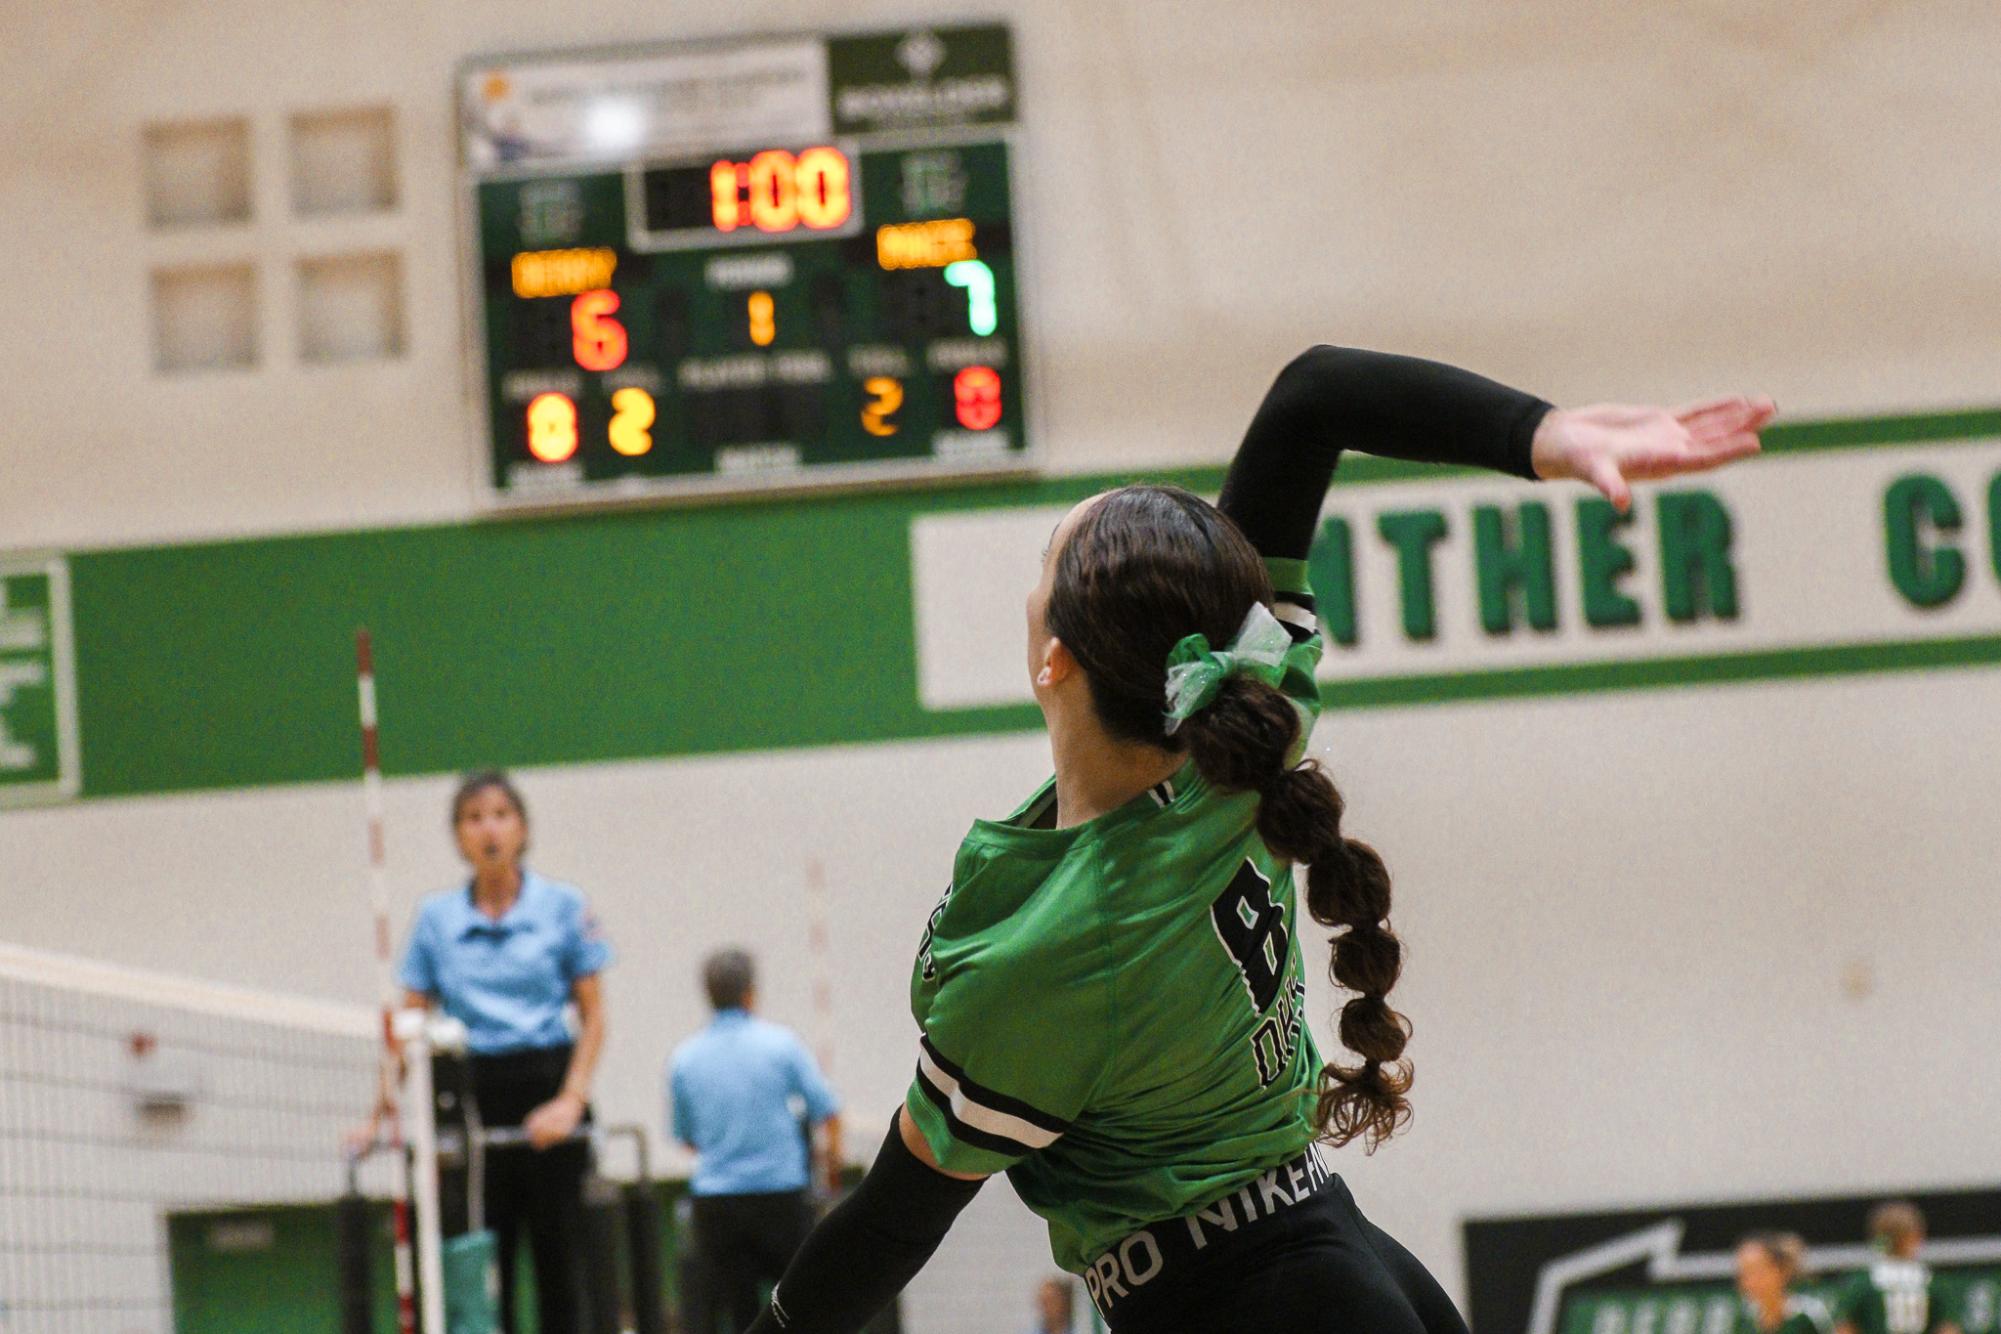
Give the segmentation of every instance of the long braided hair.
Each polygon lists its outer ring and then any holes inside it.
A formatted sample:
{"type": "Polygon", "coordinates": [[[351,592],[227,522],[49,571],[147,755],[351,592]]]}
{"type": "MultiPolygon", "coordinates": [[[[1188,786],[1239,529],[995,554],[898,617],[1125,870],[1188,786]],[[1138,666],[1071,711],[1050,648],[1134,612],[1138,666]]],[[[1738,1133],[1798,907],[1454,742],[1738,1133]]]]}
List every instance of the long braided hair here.
{"type": "Polygon", "coordinates": [[[1220,791],[1258,794],[1257,833],[1273,854],[1307,868],[1306,908],[1316,921],[1333,929],[1330,976],[1353,995],[1339,1012],[1339,1038],[1358,1060],[1326,1067],[1319,1091],[1317,1121],[1322,1136],[1339,1145],[1361,1137],[1372,1150],[1407,1120],[1412,1073],[1403,1055],[1411,1025],[1385,1000],[1401,972],[1401,945],[1390,928],[1391,881],[1382,859],[1369,845],[1342,834],[1343,798],[1316,761],[1292,764],[1302,716],[1274,686],[1242,675],[1227,678],[1213,701],[1170,734],[1166,730],[1165,669],[1169,651],[1182,637],[1198,631],[1219,647],[1234,635],[1253,602],[1271,603],[1273,591],[1260,556],[1231,520],[1213,506],[1181,488],[1145,485],[1110,492],[1080,518],[1057,557],[1044,622],[1082,666],[1098,718],[1115,737],[1191,755],[1202,777],[1220,791]]]}

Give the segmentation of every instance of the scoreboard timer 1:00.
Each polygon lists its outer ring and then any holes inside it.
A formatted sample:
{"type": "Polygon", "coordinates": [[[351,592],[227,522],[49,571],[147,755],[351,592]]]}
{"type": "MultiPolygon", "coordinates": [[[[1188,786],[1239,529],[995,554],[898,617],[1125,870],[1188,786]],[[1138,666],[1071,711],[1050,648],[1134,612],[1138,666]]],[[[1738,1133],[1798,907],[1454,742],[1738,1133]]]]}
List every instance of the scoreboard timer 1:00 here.
{"type": "Polygon", "coordinates": [[[483,480],[497,502],[533,504],[1018,470],[1028,466],[1010,182],[1013,88],[1006,29],[990,26],[830,38],[789,38],[478,64],[461,82],[484,407],[483,480]]]}

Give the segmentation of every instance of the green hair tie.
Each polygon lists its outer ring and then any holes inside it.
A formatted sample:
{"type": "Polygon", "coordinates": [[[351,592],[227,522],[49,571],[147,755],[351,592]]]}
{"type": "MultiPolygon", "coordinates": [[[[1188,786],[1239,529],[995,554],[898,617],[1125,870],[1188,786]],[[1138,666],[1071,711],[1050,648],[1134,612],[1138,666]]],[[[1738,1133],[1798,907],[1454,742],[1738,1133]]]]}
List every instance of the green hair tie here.
{"type": "Polygon", "coordinates": [[[1262,602],[1255,602],[1228,647],[1213,651],[1207,638],[1200,632],[1188,635],[1175,644],[1168,657],[1166,691],[1166,733],[1171,736],[1188,717],[1210,705],[1229,676],[1244,674],[1274,686],[1283,678],[1285,656],[1292,644],[1291,635],[1262,602]]]}

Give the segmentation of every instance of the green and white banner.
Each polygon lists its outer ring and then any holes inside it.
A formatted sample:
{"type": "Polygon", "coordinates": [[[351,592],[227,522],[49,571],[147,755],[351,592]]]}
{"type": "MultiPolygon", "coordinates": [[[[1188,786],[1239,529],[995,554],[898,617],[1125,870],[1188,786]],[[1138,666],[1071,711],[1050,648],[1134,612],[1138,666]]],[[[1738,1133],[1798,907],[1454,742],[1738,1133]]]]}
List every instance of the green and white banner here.
{"type": "MultiPolygon", "coordinates": [[[[601,514],[0,557],[0,802],[350,779],[354,776],[352,637],[357,624],[375,632],[385,770],[393,775],[880,742],[1012,731],[1041,724],[1027,686],[1021,606],[1052,528],[1071,503],[1129,478],[1091,475],[601,514]]],[[[1929,416],[1779,425],[1764,457],[1728,471],[1641,493],[1627,520],[1575,485],[1544,485],[1360,457],[1344,461],[1326,508],[1312,569],[1328,637],[1331,709],[2001,664],[2000,411],[1929,416]]],[[[1220,468],[1179,470],[1170,480],[1213,493],[1220,468]]]]}
{"type": "MultiPolygon", "coordinates": [[[[1687,681],[1958,662],[2001,636],[2001,437],[1970,441],[1778,454],[1698,479],[1638,490],[1629,516],[1578,486],[1544,486],[1455,472],[1432,481],[1399,480],[1333,488],[1312,558],[1313,582],[1330,647],[1323,673],[1341,702],[1368,703],[1662,684],[1664,672],[1687,681]]],[[[1029,701],[1020,618],[993,610],[1017,605],[1038,576],[1040,554],[1065,507],[927,514],[913,520],[911,543],[919,698],[934,711],[1029,701]]]]}
{"type": "Polygon", "coordinates": [[[75,683],[67,565],[61,558],[0,557],[0,805],[74,794],[78,784],[75,683]]]}

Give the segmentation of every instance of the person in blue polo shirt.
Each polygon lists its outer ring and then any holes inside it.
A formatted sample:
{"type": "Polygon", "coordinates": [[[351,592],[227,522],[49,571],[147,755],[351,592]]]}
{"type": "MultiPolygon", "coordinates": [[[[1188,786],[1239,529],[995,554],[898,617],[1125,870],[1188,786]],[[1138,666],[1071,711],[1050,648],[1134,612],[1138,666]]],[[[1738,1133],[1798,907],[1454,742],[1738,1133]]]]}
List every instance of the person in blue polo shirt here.
{"type": "Polygon", "coordinates": [[[732,1334],[751,1324],[762,1306],[762,1287],[778,1278],[815,1221],[809,1194],[812,1128],[824,1130],[824,1178],[830,1192],[837,1190],[841,1156],[838,1101],[799,1038],[788,1029],[755,1017],[755,974],[751,956],[737,948],[713,954],[703,965],[703,984],[715,1013],[709,1026],[680,1044],[670,1062],[671,1135],[698,1155],[691,1187],[695,1240],[707,1280],[709,1313],[727,1316],[732,1334]]]}
{"type": "Polygon", "coordinates": [[[535,1269],[539,1334],[578,1334],[582,1326],[584,1267],[581,1261],[582,1182],[591,1162],[589,1144],[572,1136],[589,1118],[592,1079],[604,1041],[606,1021],[600,974],[613,957],[580,891],[526,869],[527,815],[519,793],[505,774],[491,770],[466,776],[452,801],[452,826],[462,855],[473,871],[468,884],[429,895],[419,908],[400,971],[407,1006],[434,1005],[466,1025],[469,1084],[483,1126],[522,1128],[531,1148],[499,1148],[485,1157],[484,1221],[497,1235],[503,1331],[516,1334],[514,1260],[521,1231],[526,1230],[535,1269]]]}

